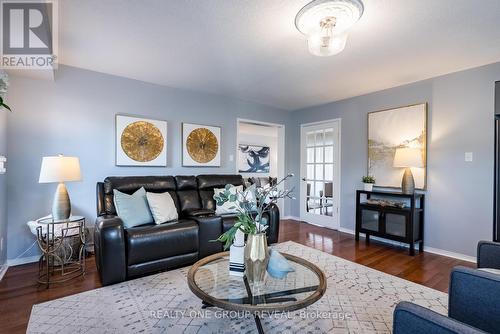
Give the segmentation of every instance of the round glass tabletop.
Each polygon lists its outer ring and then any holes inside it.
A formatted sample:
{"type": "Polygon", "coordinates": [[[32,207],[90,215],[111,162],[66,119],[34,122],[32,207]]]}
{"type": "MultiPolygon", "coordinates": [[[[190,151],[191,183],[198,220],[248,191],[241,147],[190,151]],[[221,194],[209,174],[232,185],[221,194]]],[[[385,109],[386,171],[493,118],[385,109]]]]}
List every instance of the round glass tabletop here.
{"type": "Polygon", "coordinates": [[[55,224],[68,223],[72,223],[80,221],[86,219],[82,216],[71,216],[67,219],[63,220],[55,220],[52,218],[47,218],[39,220],[38,223],[43,224],[55,224]]]}
{"type": "Polygon", "coordinates": [[[321,298],[326,291],[326,279],[324,273],[315,265],[303,259],[288,254],[282,253],[287,259],[295,271],[289,273],[284,279],[276,279],[267,274],[264,283],[257,289],[243,277],[229,275],[229,252],[212,255],[199,261],[190,268],[188,275],[188,284],[191,290],[196,295],[206,304],[219,307],[228,310],[258,312],[283,312],[292,311],[307,307],[321,298]]]}

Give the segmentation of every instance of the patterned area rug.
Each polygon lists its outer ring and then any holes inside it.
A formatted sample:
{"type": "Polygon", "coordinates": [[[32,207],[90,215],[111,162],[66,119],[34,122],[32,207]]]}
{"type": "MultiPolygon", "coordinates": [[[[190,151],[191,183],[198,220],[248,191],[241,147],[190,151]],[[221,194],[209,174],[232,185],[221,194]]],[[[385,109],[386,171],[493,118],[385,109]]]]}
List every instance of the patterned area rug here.
{"type": "MultiPolygon", "coordinates": [[[[186,276],[189,268],[182,268],[58,299],[33,306],[27,332],[34,333],[256,333],[256,327],[253,318],[229,313],[216,308],[201,309],[201,301],[191,293],[186,282],[186,276]]],[[[397,302],[404,300],[413,302],[443,314],[447,313],[447,294],[398,278],[293,242],[286,242],[274,246],[277,250],[298,256],[313,262],[325,272],[328,285],[325,295],[317,302],[306,309],[286,314],[279,314],[261,319],[265,333],[390,333],[392,329],[392,314],[397,302]]]]}

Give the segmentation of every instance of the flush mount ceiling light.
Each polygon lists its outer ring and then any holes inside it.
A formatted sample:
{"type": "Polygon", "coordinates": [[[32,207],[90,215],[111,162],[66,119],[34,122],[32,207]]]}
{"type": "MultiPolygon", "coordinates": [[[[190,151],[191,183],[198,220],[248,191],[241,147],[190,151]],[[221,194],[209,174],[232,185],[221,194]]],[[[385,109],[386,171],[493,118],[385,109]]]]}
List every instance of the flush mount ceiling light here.
{"type": "Polygon", "coordinates": [[[307,36],[308,49],[311,54],[318,56],[330,56],[340,53],[345,47],[348,29],[352,27],[361,17],[364,9],[363,4],[360,0],[315,0],[308,4],[299,11],[295,19],[295,25],[300,32],[307,36]]]}

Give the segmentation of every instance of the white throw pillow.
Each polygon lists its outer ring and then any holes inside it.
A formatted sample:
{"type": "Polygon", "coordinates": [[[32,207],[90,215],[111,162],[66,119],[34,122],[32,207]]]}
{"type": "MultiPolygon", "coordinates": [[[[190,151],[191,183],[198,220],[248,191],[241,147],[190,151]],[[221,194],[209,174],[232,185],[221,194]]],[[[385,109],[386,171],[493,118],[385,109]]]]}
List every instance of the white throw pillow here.
{"type": "Polygon", "coordinates": [[[156,224],[160,224],[173,221],[178,219],[178,213],[175,205],[173,200],[171,196],[168,192],[162,193],[154,193],[148,192],[146,194],[150,210],[156,224]]]}
{"type": "MultiPolygon", "coordinates": [[[[240,208],[239,203],[238,201],[234,202],[227,201],[222,205],[216,205],[216,214],[219,215],[230,214],[239,213],[238,209],[240,208]]],[[[243,191],[243,186],[241,185],[239,186],[231,186],[228,191],[232,194],[236,195],[243,191]]],[[[214,188],[214,195],[218,196],[220,193],[225,191],[225,188],[220,189],[216,188],[214,188]]]]}

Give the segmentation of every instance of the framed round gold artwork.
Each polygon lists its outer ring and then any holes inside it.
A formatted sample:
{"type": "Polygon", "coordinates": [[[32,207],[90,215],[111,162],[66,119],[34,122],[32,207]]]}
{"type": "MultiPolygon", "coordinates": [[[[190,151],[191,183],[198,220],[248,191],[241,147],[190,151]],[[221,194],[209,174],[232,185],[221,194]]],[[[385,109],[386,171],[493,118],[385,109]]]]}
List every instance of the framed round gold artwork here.
{"type": "Polygon", "coordinates": [[[183,123],[183,166],[220,166],[220,127],[209,126],[183,123]]]}
{"type": "Polygon", "coordinates": [[[167,125],[165,121],[162,121],[122,115],[117,115],[116,120],[116,164],[119,166],[166,166],[166,137],[167,125]]]}

